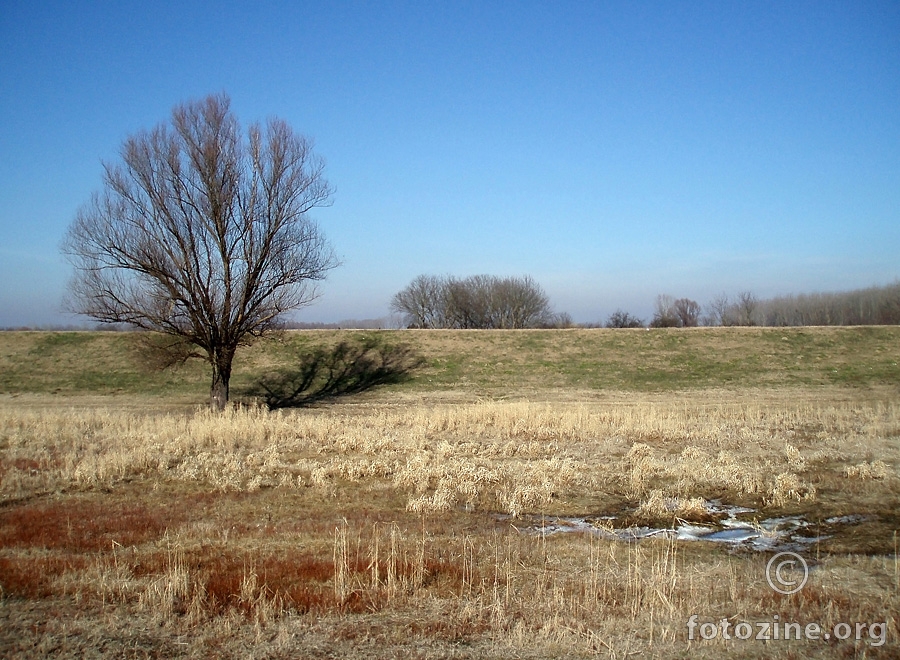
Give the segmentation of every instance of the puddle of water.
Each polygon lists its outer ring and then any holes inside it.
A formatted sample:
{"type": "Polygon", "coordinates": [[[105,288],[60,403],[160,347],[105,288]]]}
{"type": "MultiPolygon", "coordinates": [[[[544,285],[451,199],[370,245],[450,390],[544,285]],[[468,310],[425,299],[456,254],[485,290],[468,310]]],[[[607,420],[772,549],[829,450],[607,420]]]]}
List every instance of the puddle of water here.
{"type": "MultiPolygon", "coordinates": [[[[652,537],[672,538],[682,541],[702,541],[726,544],[735,549],[747,549],[757,551],[781,551],[804,552],[816,543],[831,537],[824,535],[806,535],[814,532],[810,523],[801,516],[792,516],[772,518],[757,522],[738,518],[756,512],[751,508],[725,505],[718,501],[709,501],[705,506],[709,514],[722,517],[713,524],[694,524],[679,520],[677,525],[671,528],[656,528],[641,526],[622,528],[614,528],[615,516],[581,517],[526,517],[527,526],[519,531],[546,536],[561,533],[587,533],[606,539],[633,542],[652,537]]],[[[849,525],[863,521],[866,517],[859,515],[851,515],[826,519],[828,525],[849,525]]]]}
{"type": "Polygon", "coordinates": [[[825,522],[829,524],[855,524],[866,520],[866,516],[855,514],[835,517],[826,519],[825,522]]]}

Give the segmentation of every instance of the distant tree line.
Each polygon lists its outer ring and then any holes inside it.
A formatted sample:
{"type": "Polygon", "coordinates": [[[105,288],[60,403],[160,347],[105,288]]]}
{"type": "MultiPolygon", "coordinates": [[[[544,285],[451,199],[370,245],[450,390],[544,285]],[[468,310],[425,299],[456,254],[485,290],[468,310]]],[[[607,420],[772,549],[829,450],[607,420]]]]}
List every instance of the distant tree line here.
{"type": "Polygon", "coordinates": [[[861,289],[845,292],[790,295],[761,300],[749,291],[741,291],[734,299],[723,293],[717,296],[703,308],[694,300],[664,295],[657,296],[653,317],[649,324],[625,311],[617,310],[609,317],[605,325],[610,328],[652,327],[656,328],[708,326],[805,326],[828,325],[889,325],[900,324],[900,281],[891,285],[861,289]]]}
{"type": "Polygon", "coordinates": [[[861,289],[846,292],[805,294],[781,296],[766,300],[759,300],[749,293],[740,293],[736,301],[730,301],[723,295],[718,298],[717,325],[811,326],[822,325],[889,325],[900,324],[900,281],[891,285],[861,289]]]}
{"type": "Polygon", "coordinates": [[[491,329],[511,329],[571,326],[569,315],[553,315],[548,297],[541,287],[529,276],[519,277],[500,277],[488,275],[477,275],[465,278],[419,275],[390,301],[392,311],[403,316],[405,326],[413,328],[491,329]]]}
{"type": "MultiPolygon", "coordinates": [[[[692,299],[664,294],[656,298],[653,316],[648,322],[619,308],[610,315],[604,325],[608,328],[681,328],[703,326],[798,326],[821,325],[900,325],[900,281],[890,284],[845,292],[790,295],[760,300],[752,291],[742,291],[732,298],[723,292],[704,306],[692,299]]],[[[448,276],[420,275],[391,300],[391,311],[401,316],[403,326],[413,328],[483,329],[562,328],[575,326],[568,314],[553,314],[547,295],[532,277],[503,277],[480,275],[463,278],[448,276]]],[[[598,327],[594,323],[579,327],[598,327]]]]}

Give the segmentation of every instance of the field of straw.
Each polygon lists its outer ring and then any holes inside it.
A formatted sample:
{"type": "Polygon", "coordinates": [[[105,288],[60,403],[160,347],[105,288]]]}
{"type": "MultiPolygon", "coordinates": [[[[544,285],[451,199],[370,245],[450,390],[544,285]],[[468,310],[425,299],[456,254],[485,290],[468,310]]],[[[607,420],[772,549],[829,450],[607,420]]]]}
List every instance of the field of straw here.
{"type": "Polygon", "coordinates": [[[483,332],[385,332],[363,346],[370,352],[403,345],[414,359],[396,377],[271,410],[255,385],[313,348],[360,340],[354,333],[292,333],[244,351],[233,389],[235,404],[221,415],[204,408],[203,364],[163,373],[148,370],[128,333],[3,333],[0,337],[0,646],[2,657],[212,657],[531,658],[556,657],[767,658],[896,657],[900,643],[900,369],[900,328],[867,329],[483,332]],[[790,523],[808,539],[795,550],[809,565],[808,581],[797,593],[781,594],[766,582],[766,565],[780,547],[684,540],[676,529],[712,529],[733,506],[763,545],[790,523]],[[831,633],[828,639],[783,639],[811,624],[831,633]]]}

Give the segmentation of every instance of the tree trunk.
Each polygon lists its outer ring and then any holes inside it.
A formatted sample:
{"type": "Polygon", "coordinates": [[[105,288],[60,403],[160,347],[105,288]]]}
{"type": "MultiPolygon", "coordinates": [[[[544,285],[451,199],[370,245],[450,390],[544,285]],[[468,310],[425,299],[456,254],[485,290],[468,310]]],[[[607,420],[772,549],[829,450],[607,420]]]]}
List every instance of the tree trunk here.
{"type": "Polygon", "coordinates": [[[226,349],[222,349],[213,353],[210,359],[212,366],[212,381],[210,395],[210,406],[213,411],[223,411],[225,408],[229,399],[229,384],[234,351],[230,351],[226,349]]]}

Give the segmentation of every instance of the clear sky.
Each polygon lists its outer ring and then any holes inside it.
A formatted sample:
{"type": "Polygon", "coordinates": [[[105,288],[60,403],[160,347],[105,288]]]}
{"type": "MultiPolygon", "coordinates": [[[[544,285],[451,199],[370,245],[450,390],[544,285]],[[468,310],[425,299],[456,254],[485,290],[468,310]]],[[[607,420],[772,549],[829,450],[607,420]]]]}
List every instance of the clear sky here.
{"type": "Polygon", "coordinates": [[[127,135],[167,120],[174,104],[225,91],[243,124],[277,115],[314,139],[336,193],[333,205],[314,214],[344,263],[321,288],[322,298],[299,315],[300,320],[325,321],[386,316],[391,296],[418,275],[531,275],[547,290],[555,309],[583,322],[601,322],[618,307],[647,318],[658,293],[707,302],[717,294],[751,290],[758,296],[849,289],[897,281],[900,267],[900,2],[797,2],[518,2],[449,0],[444,2],[59,2],[0,0],[0,326],[81,322],[60,312],[71,268],[58,251],[61,238],[78,209],[101,184],[102,161],[115,161],[127,135]]]}

